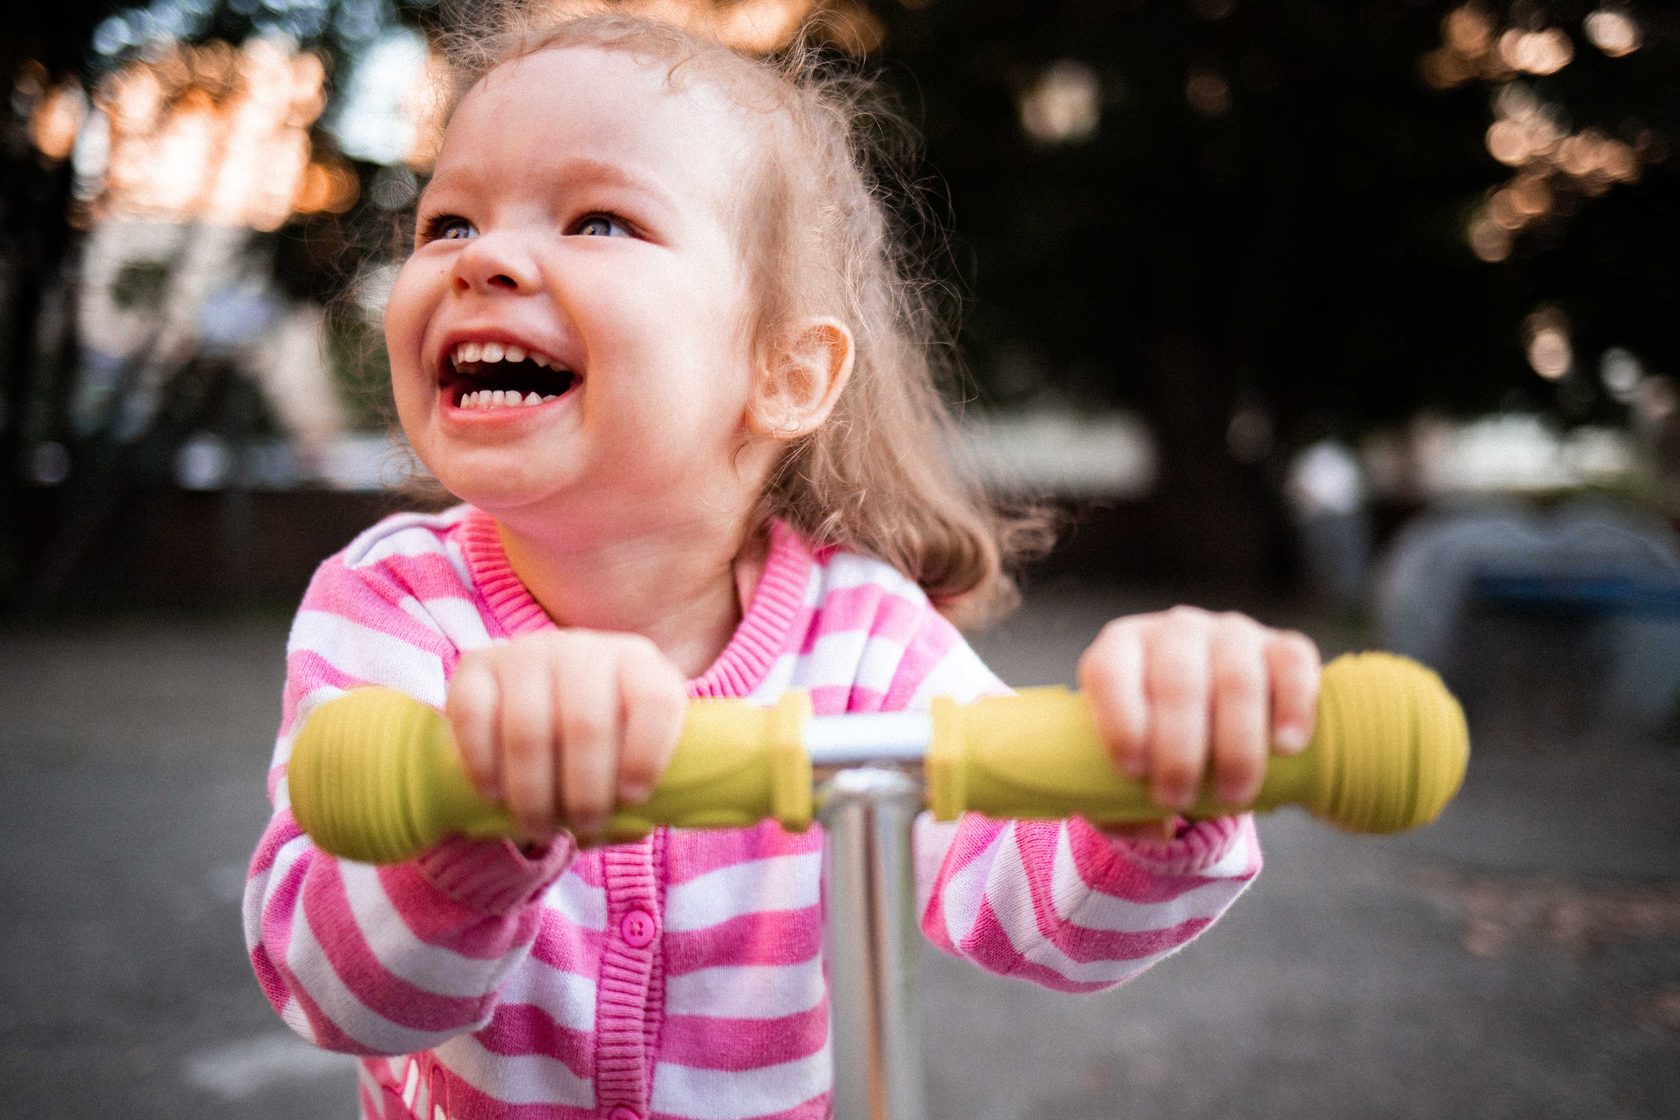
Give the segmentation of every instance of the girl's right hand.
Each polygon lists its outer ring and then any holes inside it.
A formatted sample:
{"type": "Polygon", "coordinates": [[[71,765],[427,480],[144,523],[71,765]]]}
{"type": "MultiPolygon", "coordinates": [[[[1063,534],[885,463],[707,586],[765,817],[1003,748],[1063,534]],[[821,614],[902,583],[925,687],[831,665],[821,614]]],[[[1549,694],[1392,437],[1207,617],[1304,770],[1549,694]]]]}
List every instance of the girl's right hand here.
{"type": "Polygon", "coordinates": [[[687,706],[684,677],[651,641],[638,635],[560,629],[533,634],[464,654],[448,686],[446,711],[469,777],[485,799],[506,805],[525,837],[540,843],[565,828],[583,841],[600,833],[616,803],[637,803],[648,798],[675,750],[687,706]]]}

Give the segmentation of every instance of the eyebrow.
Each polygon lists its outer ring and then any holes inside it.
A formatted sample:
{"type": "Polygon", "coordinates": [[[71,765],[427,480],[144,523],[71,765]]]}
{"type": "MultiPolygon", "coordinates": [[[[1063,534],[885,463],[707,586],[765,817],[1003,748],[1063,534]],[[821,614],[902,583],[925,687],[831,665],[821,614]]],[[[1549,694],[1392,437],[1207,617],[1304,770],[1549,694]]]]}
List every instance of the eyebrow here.
{"type": "Polygon", "coordinates": [[[664,188],[654,181],[616,164],[584,157],[571,157],[561,165],[562,177],[588,185],[605,185],[627,190],[644,195],[655,203],[668,209],[676,209],[676,201],[664,188]]]}
{"type": "MultiPolygon", "coordinates": [[[[673,196],[656,182],[611,162],[585,157],[568,157],[555,170],[556,177],[569,184],[588,186],[607,186],[641,195],[657,207],[669,212],[679,210],[673,196]]],[[[433,176],[426,189],[458,187],[470,189],[492,174],[479,164],[457,164],[441,175],[433,176]]]]}

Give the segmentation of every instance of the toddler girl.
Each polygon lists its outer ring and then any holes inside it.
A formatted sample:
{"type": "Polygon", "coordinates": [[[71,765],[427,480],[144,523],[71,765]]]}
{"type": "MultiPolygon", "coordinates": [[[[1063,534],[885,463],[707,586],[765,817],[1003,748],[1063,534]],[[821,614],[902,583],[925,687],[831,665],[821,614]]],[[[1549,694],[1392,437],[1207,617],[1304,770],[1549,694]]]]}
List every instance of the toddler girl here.
{"type": "MultiPolygon", "coordinates": [[[[943,460],[948,422],[934,390],[929,323],[899,265],[875,187],[851,149],[856,100],[848,86],[740,56],[659,26],[605,16],[523,31],[489,53],[455,111],[420,206],[416,244],[389,297],[386,328],[397,417],[417,457],[462,504],[442,515],[389,517],[320,567],[292,628],[282,726],[269,783],[275,812],[251,864],[244,920],[254,969],[283,1020],[315,1045],[360,1054],[364,1117],[820,1117],[827,1113],[831,1072],[819,894],[820,829],[659,830],[638,843],[591,845],[612,805],[645,797],[671,754],[687,696],[774,697],[807,688],[818,714],[924,707],[938,693],[966,699],[1003,689],[947,620],[998,599],[1020,524],[997,517],[943,460]],[[321,702],[367,683],[395,687],[446,712],[475,785],[512,810],[520,842],[449,839],[407,863],[379,868],[335,859],[315,849],[289,813],[285,769],[294,732],[321,702]]],[[[1009,823],[972,817],[917,831],[925,935],[985,968],[1072,992],[1115,985],[1176,950],[1216,918],[1260,867],[1247,817],[1109,833],[1081,821],[1009,823]]],[[[1317,653],[1306,639],[1241,618],[1184,609],[1110,623],[1078,667],[1118,767],[1147,778],[1163,807],[1183,807],[1206,777],[1235,806],[1253,801],[1268,751],[1304,745],[1316,700],[1317,653]]]]}

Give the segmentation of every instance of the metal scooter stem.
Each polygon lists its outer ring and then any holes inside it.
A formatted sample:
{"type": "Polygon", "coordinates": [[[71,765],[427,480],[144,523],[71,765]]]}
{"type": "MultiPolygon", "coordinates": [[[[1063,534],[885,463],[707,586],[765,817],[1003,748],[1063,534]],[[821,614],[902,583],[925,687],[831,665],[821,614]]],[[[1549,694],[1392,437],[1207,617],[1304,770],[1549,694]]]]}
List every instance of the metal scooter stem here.
{"type": "Polygon", "coordinates": [[[921,783],[905,773],[881,766],[837,770],[819,789],[818,814],[826,832],[823,872],[831,1010],[831,1044],[835,1069],[834,1116],[841,1120],[925,1120],[916,974],[919,930],[916,922],[911,826],[924,801],[921,783]]]}

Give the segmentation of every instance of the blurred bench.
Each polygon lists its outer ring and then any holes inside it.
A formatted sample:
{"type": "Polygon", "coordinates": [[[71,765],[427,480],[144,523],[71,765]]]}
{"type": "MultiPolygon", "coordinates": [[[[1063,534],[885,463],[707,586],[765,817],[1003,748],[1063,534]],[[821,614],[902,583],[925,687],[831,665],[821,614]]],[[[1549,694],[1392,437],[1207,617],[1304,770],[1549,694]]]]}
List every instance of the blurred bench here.
{"type": "Polygon", "coordinates": [[[1482,573],[1471,579],[1470,603],[1519,612],[1595,617],[1680,617],[1680,579],[1641,578],[1622,574],[1586,575],[1482,573]]]}
{"type": "Polygon", "coordinates": [[[1672,730],[1680,711],[1680,534],[1651,512],[1603,500],[1580,499],[1552,505],[1488,501],[1426,511],[1398,533],[1380,567],[1375,602],[1380,644],[1435,666],[1462,697],[1474,723],[1505,729],[1514,740],[1595,731],[1643,736],[1672,730]]]}

